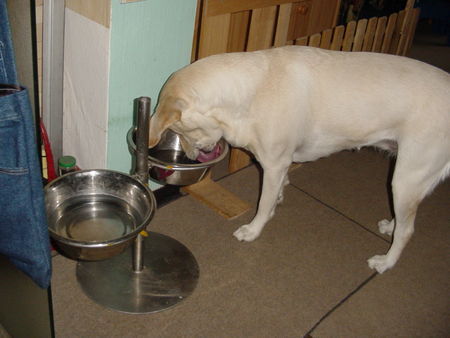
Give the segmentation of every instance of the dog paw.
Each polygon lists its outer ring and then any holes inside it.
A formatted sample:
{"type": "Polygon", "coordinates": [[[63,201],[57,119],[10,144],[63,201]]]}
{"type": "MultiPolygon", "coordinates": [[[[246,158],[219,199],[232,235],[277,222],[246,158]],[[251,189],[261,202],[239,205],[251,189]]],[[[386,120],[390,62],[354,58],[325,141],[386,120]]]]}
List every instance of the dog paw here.
{"type": "Polygon", "coordinates": [[[283,185],[281,188],[277,198],[277,204],[281,204],[283,202],[284,198],[284,187],[285,187],[290,184],[290,182],[287,175],[286,176],[284,180],[283,185]]]}
{"type": "Polygon", "coordinates": [[[284,195],[282,191],[278,196],[277,199],[277,205],[282,203],[284,199],[284,195]]]}
{"type": "Polygon", "coordinates": [[[388,255],[376,255],[367,260],[368,264],[371,269],[375,269],[377,272],[381,274],[392,267],[392,265],[387,256],[388,255]]]}
{"type": "Polygon", "coordinates": [[[388,221],[390,220],[385,219],[378,222],[378,224],[379,232],[383,234],[392,235],[394,228],[394,220],[388,221]]]}
{"type": "Polygon", "coordinates": [[[237,229],[233,234],[239,241],[245,241],[249,242],[254,240],[259,236],[260,232],[260,231],[255,230],[249,223],[248,225],[244,225],[237,229]]]}

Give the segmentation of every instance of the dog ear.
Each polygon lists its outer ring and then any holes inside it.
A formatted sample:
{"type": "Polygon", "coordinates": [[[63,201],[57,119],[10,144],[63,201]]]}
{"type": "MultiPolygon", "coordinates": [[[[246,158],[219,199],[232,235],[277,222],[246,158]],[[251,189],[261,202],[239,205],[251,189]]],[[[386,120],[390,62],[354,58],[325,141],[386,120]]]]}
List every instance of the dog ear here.
{"type": "Polygon", "coordinates": [[[149,147],[151,148],[157,145],[160,140],[162,133],[174,123],[181,119],[181,109],[179,100],[168,99],[164,101],[157,110],[157,111],[150,121],[149,142],[149,147]]]}

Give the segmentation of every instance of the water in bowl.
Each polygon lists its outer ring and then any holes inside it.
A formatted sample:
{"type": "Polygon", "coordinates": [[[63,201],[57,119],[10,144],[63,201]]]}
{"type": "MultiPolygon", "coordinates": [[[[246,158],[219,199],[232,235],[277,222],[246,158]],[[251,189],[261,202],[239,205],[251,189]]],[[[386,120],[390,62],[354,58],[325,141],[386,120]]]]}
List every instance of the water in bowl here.
{"type": "Polygon", "coordinates": [[[102,242],[117,239],[131,232],[141,221],[139,214],[134,208],[123,200],[114,196],[108,195],[97,195],[91,196],[87,195],[74,197],[67,200],[59,206],[55,211],[55,215],[61,215],[56,221],[55,228],[55,232],[61,236],[66,238],[84,242],[102,242]]]}

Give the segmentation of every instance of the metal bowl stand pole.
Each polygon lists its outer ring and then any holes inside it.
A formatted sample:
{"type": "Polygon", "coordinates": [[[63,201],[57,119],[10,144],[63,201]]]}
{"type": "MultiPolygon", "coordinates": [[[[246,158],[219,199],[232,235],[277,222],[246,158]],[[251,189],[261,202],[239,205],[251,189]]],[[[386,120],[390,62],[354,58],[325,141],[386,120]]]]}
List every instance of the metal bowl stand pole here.
{"type": "MultiPolygon", "coordinates": [[[[171,237],[153,232],[143,232],[136,237],[133,245],[122,253],[106,260],[93,262],[86,262],[80,261],[77,265],[77,278],[80,285],[86,295],[99,304],[120,312],[139,314],[157,312],[173,307],[190,295],[194,290],[197,284],[199,276],[199,268],[196,260],[188,248],[171,237]]],[[[146,97],[136,98],[137,108],[136,158],[134,177],[143,183],[148,185],[148,143],[150,112],[150,98],[146,97]]]]}
{"type": "MultiPolygon", "coordinates": [[[[148,153],[149,126],[151,101],[149,97],[141,97],[137,99],[137,120],[136,143],[136,154],[135,177],[142,183],[146,185],[148,184],[149,176],[148,153]]],[[[143,249],[144,243],[142,235],[138,233],[133,246],[133,271],[136,273],[141,273],[144,267],[143,254],[143,249]]]]}

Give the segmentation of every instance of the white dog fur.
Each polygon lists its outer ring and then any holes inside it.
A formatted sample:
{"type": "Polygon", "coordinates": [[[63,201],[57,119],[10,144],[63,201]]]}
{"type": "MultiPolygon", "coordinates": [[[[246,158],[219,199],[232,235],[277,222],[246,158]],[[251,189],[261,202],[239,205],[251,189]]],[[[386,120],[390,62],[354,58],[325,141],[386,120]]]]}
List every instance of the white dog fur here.
{"type": "Polygon", "coordinates": [[[387,254],[374,256],[368,260],[369,266],[381,273],[394,266],[413,232],[416,213],[419,203],[442,180],[450,174],[450,77],[448,73],[421,62],[402,57],[384,54],[336,52],[307,47],[291,46],[254,52],[221,54],[202,59],[178,71],[171,76],[161,92],[155,115],[151,118],[149,146],[153,147],[158,143],[163,131],[169,128],[183,136],[183,148],[191,159],[196,159],[199,149],[210,150],[222,136],[231,146],[244,148],[253,153],[264,170],[263,185],[257,213],[251,223],[242,226],[233,234],[240,241],[252,241],[258,237],[266,223],[273,216],[276,204],[283,199],[283,187],[288,183],[287,172],[291,163],[312,161],[344,149],[374,146],[397,153],[396,166],[392,182],[395,218],[391,221],[383,220],[378,223],[380,233],[393,234],[393,242],[387,254]]]}

